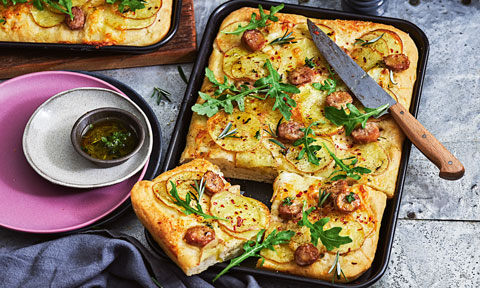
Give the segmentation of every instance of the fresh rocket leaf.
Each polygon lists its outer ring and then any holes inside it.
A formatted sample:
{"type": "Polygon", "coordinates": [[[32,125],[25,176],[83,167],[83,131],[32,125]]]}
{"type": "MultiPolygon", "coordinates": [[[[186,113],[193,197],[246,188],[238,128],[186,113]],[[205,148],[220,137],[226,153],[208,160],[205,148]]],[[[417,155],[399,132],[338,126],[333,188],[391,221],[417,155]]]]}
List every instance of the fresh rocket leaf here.
{"type": "MultiPolygon", "coordinates": [[[[58,1],[52,0],[33,0],[33,4],[38,10],[42,10],[44,9],[44,5],[48,5],[58,11],[65,14],[69,15],[72,21],[74,17],[71,11],[72,5],[72,4],[71,0],[56,0],[58,1]]],[[[16,0],[15,3],[12,1],[13,4],[19,3],[24,3],[27,1],[23,2],[18,0],[16,0]]],[[[5,4],[5,0],[2,0],[4,4],[5,4]]]]}
{"type": "Polygon", "coordinates": [[[222,83],[218,82],[215,77],[214,72],[207,67],[206,69],[205,67],[205,75],[212,84],[217,87],[217,90],[213,94],[217,96],[220,95],[226,91],[229,90],[232,92],[239,92],[239,91],[235,86],[234,84],[229,82],[226,76],[224,76],[224,82],[222,83]]]}
{"type": "Polygon", "coordinates": [[[305,59],[305,65],[308,67],[313,69],[314,67],[315,69],[316,63],[315,65],[314,59],[315,57],[310,58],[310,60],[307,56],[305,59]]]}
{"type": "MultiPolygon", "coordinates": [[[[10,0],[10,3],[11,1],[12,5],[15,5],[19,3],[25,3],[29,0],[10,0]]],[[[1,1],[3,5],[4,6],[6,7],[7,6],[9,1],[8,0],[1,0],[1,1]]],[[[2,19],[4,20],[3,22],[6,20],[2,19]]]]}
{"type": "Polygon", "coordinates": [[[333,171],[328,178],[332,181],[336,181],[338,180],[345,179],[348,177],[356,180],[360,180],[361,175],[373,172],[367,168],[359,166],[354,166],[359,160],[354,157],[350,157],[346,159],[341,160],[332,152],[328,148],[324,143],[322,143],[324,148],[326,149],[335,162],[334,168],[340,168],[333,171]],[[349,164],[342,161],[344,160],[348,160],[353,159],[349,164]]]}
{"type": "Polygon", "coordinates": [[[264,11],[262,6],[260,4],[259,7],[260,19],[257,20],[257,15],[256,13],[252,13],[250,23],[243,27],[239,25],[237,29],[234,31],[229,32],[227,31],[221,31],[222,33],[229,34],[233,34],[238,35],[248,30],[253,30],[258,28],[262,28],[267,26],[267,20],[271,20],[273,22],[277,22],[279,18],[273,15],[284,8],[284,4],[281,4],[277,6],[272,6],[270,9],[270,14],[266,14],[264,11]]]}
{"type": "Polygon", "coordinates": [[[292,202],[294,199],[294,197],[287,197],[285,198],[284,198],[282,202],[282,206],[290,206],[294,203],[292,202]]]}
{"type": "Polygon", "coordinates": [[[385,104],[377,108],[365,108],[366,113],[362,113],[352,104],[348,103],[346,105],[350,113],[347,113],[343,107],[341,109],[337,109],[331,106],[325,107],[325,117],[329,120],[334,124],[338,126],[344,125],[346,130],[346,136],[350,135],[355,128],[356,128],[357,124],[361,124],[364,129],[367,121],[371,117],[375,117],[381,114],[388,109],[389,105],[385,104]]]}
{"type": "Polygon", "coordinates": [[[191,201],[193,196],[197,202],[198,203],[201,201],[195,197],[195,195],[190,192],[188,192],[184,200],[181,199],[178,194],[175,183],[174,184],[171,180],[170,183],[172,187],[172,188],[169,192],[173,199],[174,204],[183,208],[185,210],[181,210],[185,215],[196,214],[203,217],[204,219],[208,219],[227,220],[204,213],[200,205],[199,209],[197,204],[197,209],[194,208],[190,206],[191,201]]]}
{"type": "Polygon", "coordinates": [[[346,201],[349,203],[353,202],[353,200],[354,202],[356,198],[355,197],[355,193],[351,192],[346,196],[346,201]]]}
{"type": "Polygon", "coordinates": [[[314,126],[318,125],[318,122],[313,122],[306,128],[300,128],[300,129],[304,134],[304,136],[300,139],[296,140],[293,144],[293,146],[296,146],[303,145],[303,149],[302,149],[297,157],[297,161],[303,158],[306,153],[307,157],[307,160],[311,163],[315,165],[319,165],[319,160],[317,156],[316,157],[316,152],[320,150],[322,147],[318,145],[310,145],[316,140],[313,138],[307,136],[310,134],[314,136],[315,134],[311,127],[314,126]]]}
{"type": "Polygon", "coordinates": [[[327,93],[327,95],[329,95],[336,91],[337,83],[337,81],[334,76],[335,74],[331,69],[329,65],[327,63],[327,68],[329,72],[330,76],[328,79],[324,80],[323,84],[319,83],[312,83],[312,85],[315,89],[328,92],[327,93]]]}
{"type": "Polygon", "coordinates": [[[276,99],[272,109],[273,110],[279,109],[278,110],[287,121],[290,120],[292,107],[296,107],[296,102],[286,93],[300,93],[300,91],[297,87],[293,85],[280,82],[280,76],[274,68],[268,59],[265,64],[266,67],[269,72],[269,75],[263,78],[257,80],[254,85],[262,87],[267,86],[268,88],[267,96],[276,99]]]}
{"type": "Polygon", "coordinates": [[[245,243],[243,247],[245,253],[231,260],[229,264],[218,274],[215,277],[212,282],[216,281],[218,278],[225,274],[233,267],[237,266],[246,259],[250,257],[259,257],[264,260],[263,256],[260,255],[259,252],[264,249],[269,249],[275,251],[274,246],[281,244],[288,243],[295,234],[295,232],[290,230],[277,232],[277,229],[274,230],[261,242],[263,236],[265,232],[264,228],[257,233],[256,240],[250,240],[245,243]]]}
{"type": "Polygon", "coordinates": [[[145,1],[143,0],[106,0],[106,3],[111,4],[119,3],[118,4],[118,9],[120,13],[128,12],[129,11],[134,11],[145,8],[145,4],[144,6],[145,1]]]}
{"type": "Polygon", "coordinates": [[[299,226],[305,226],[310,229],[311,238],[311,242],[314,246],[318,246],[318,241],[319,239],[329,252],[335,248],[337,248],[344,244],[352,242],[351,238],[347,236],[340,236],[339,234],[343,228],[339,227],[334,227],[327,230],[323,230],[323,226],[331,220],[327,217],[321,219],[315,223],[311,223],[308,219],[308,215],[316,208],[314,206],[305,211],[306,204],[304,201],[304,206],[302,214],[302,219],[298,223],[299,226]]]}

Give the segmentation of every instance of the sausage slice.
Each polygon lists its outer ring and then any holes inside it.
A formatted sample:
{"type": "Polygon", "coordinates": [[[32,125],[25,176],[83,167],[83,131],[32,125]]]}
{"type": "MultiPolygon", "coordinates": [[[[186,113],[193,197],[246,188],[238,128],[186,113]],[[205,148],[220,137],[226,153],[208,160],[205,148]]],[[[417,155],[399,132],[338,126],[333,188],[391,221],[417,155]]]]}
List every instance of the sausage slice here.
{"type": "Polygon", "coordinates": [[[312,264],[318,259],[320,254],[318,249],[312,244],[310,243],[306,243],[308,244],[303,244],[296,249],[294,255],[294,260],[298,266],[307,266],[312,264]]]}
{"type": "Polygon", "coordinates": [[[397,72],[408,69],[410,64],[410,62],[407,55],[402,54],[394,54],[386,56],[382,59],[387,67],[388,68],[396,72],[397,72]]]}
{"type": "Polygon", "coordinates": [[[214,195],[212,194],[218,193],[224,191],[224,183],[222,178],[217,174],[211,171],[207,171],[204,175],[205,183],[205,193],[210,196],[214,195]]]}
{"type": "Polygon", "coordinates": [[[301,131],[300,128],[305,128],[304,124],[303,123],[292,120],[291,120],[287,122],[282,122],[278,127],[278,136],[279,138],[288,142],[292,142],[301,138],[304,137],[304,132],[301,131]]]}
{"type": "Polygon", "coordinates": [[[85,23],[85,16],[81,8],[75,6],[71,8],[72,15],[74,16],[72,20],[68,15],[65,18],[65,23],[69,29],[74,30],[79,30],[83,28],[85,23]]]}
{"type": "Polygon", "coordinates": [[[199,247],[202,247],[206,245],[210,242],[215,239],[215,232],[212,228],[205,226],[195,226],[188,229],[185,234],[184,239],[186,242],[188,244],[199,247]]]}
{"type": "Polygon", "coordinates": [[[242,37],[242,41],[250,50],[255,51],[262,49],[265,43],[265,39],[261,32],[259,30],[253,29],[255,30],[248,30],[243,33],[242,37]]]}
{"type": "Polygon", "coordinates": [[[331,94],[326,97],[326,106],[330,106],[339,109],[343,108],[346,109],[346,104],[351,103],[349,104],[353,103],[353,99],[349,92],[343,91],[338,91],[331,94]]]}
{"type": "Polygon", "coordinates": [[[290,72],[288,76],[288,80],[289,80],[291,84],[298,85],[311,82],[314,76],[314,73],[312,69],[306,66],[301,66],[290,72]]]}
{"type": "Polygon", "coordinates": [[[369,122],[368,122],[365,127],[366,128],[359,127],[353,130],[351,135],[356,143],[360,144],[364,144],[377,141],[380,135],[380,132],[378,127],[375,123],[369,122]]]}
{"type": "Polygon", "coordinates": [[[334,205],[337,210],[344,213],[349,213],[354,211],[360,207],[361,203],[360,197],[356,194],[352,192],[348,191],[346,191],[337,195],[336,199],[335,197],[334,205]]]}
{"type": "Polygon", "coordinates": [[[300,220],[302,216],[302,209],[303,205],[300,203],[294,203],[290,205],[280,205],[278,211],[279,215],[278,216],[284,220],[300,220]]]}

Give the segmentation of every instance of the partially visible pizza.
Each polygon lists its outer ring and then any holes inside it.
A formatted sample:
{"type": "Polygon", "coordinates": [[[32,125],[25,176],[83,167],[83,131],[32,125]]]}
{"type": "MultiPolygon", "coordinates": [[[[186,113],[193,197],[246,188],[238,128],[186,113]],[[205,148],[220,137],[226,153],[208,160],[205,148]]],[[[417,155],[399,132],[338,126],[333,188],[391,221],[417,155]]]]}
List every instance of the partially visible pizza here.
{"type": "Polygon", "coordinates": [[[23,42],[58,43],[69,44],[86,44],[98,46],[115,45],[145,46],[154,44],[163,39],[170,29],[172,8],[172,0],[133,0],[129,1],[121,0],[64,0],[60,1],[40,0],[18,0],[10,1],[4,0],[4,5],[0,5],[0,41],[23,42]]]}

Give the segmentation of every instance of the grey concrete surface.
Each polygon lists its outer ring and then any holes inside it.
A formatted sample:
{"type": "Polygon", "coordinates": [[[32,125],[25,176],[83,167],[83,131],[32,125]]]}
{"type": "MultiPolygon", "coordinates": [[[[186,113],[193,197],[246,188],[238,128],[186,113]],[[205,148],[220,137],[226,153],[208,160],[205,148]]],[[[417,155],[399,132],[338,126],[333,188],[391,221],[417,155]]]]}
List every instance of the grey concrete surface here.
{"type": "MultiPolygon", "coordinates": [[[[409,162],[400,215],[391,256],[387,272],[374,287],[480,287],[480,196],[480,32],[480,1],[442,0],[419,1],[391,0],[385,16],[400,18],[413,22],[425,32],[430,42],[430,54],[420,106],[418,119],[464,163],[466,170],[466,176],[457,182],[445,181],[438,177],[438,169],[413,147],[409,162]],[[415,6],[409,2],[420,2],[415,6]]],[[[129,69],[110,70],[100,72],[126,83],[147,99],[162,124],[164,154],[171,135],[178,110],[186,86],[178,76],[177,64],[129,69]],[[172,103],[162,102],[159,106],[150,96],[155,85],[172,92],[172,103]]],[[[24,234],[0,228],[0,250],[10,250],[48,239],[44,236],[24,234]]],[[[105,226],[134,236],[144,243],[143,229],[131,211],[117,221],[105,226]]],[[[226,1],[214,0],[195,0],[196,24],[199,42],[203,33],[208,17],[215,7],[226,1]]],[[[340,0],[310,0],[305,5],[341,10],[340,0]]],[[[181,65],[188,76],[193,66],[191,63],[181,65]]],[[[284,1],[291,4],[298,1],[284,1]]]]}

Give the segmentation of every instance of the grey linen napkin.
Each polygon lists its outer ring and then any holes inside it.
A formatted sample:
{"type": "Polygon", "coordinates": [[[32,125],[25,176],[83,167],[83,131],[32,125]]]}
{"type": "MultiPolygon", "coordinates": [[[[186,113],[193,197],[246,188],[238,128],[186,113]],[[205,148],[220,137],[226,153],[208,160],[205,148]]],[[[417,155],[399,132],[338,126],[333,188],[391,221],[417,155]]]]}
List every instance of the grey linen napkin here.
{"type": "MultiPolygon", "coordinates": [[[[119,287],[158,287],[152,279],[152,275],[161,286],[166,288],[175,287],[197,287],[202,288],[213,287],[210,281],[216,274],[207,271],[197,276],[187,277],[173,262],[159,257],[148,250],[136,239],[124,234],[106,230],[95,230],[72,235],[12,251],[0,251],[0,287],[119,287]]],[[[241,274],[225,275],[215,282],[215,287],[239,287],[258,288],[258,284],[252,276],[241,274]]]]}

